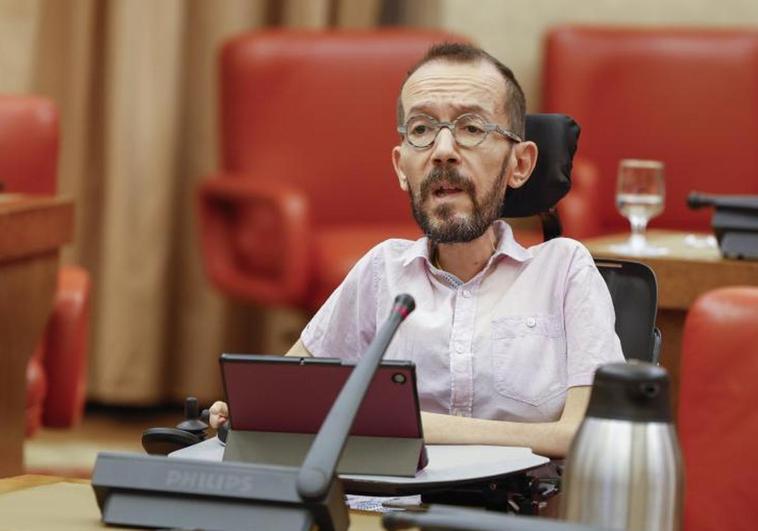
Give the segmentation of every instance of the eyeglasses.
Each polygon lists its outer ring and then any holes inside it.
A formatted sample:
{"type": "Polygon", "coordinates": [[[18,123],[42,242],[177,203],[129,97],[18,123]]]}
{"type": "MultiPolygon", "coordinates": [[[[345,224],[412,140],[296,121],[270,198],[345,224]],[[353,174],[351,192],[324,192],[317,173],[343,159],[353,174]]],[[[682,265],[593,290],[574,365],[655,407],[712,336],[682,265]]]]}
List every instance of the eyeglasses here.
{"type": "Polygon", "coordinates": [[[486,122],[483,118],[475,114],[465,114],[460,116],[452,122],[441,122],[427,115],[417,115],[410,118],[405,125],[398,126],[397,131],[404,136],[411,145],[418,148],[425,148],[431,146],[442,128],[449,129],[458,145],[469,148],[478,146],[485,140],[490,132],[495,131],[512,141],[517,142],[523,141],[519,135],[496,124],[486,122]]]}

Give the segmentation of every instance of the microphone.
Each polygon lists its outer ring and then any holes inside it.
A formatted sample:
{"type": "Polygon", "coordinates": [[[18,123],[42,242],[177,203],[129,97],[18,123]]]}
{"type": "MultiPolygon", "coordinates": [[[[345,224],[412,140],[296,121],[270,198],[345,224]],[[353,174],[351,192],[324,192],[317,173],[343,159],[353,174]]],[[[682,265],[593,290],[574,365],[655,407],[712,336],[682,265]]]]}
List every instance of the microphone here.
{"type": "Polygon", "coordinates": [[[341,454],[360,406],[376,371],[399,325],[415,309],[415,300],[409,295],[403,294],[396,297],[390,315],[381,327],[345,383],[316,436],[301,466],[296,482],[297,492],[303,500],[313,502],[322,501],[327,494],[341,454]]]}
{"type": "Polygon", "coordinates": [[[694,191],[689,193],[687,200],[687,204],[690,209],[697,209],[705,207],[712,206],[717,209],[730,210],[738,210],[753,212],[758,211],[758,196],[754,195],[725,195],[707,194],[694,191]]]}
{"type": "Polygon", "coordinates": [[[690,209],[699,209],[704,207],[713,205],[713,198],[701,193],[696,191],[693,191],[688,194],[687,199],[687,204],[690,209]]]}

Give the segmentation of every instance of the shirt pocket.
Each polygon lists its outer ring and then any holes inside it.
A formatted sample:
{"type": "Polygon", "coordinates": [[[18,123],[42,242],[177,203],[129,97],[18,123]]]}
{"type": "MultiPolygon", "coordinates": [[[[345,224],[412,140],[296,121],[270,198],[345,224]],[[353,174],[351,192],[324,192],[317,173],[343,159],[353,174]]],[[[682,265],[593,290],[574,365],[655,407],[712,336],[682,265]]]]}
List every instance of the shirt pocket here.
{"type": "Polygon", "coordinates": [[[539,406],[566,391],[566,375],[565,337],[562,321],[559,316],[553,315],[536,314],[502,317],[492,321],[491,344],[491,354],[494,386],[497,392],[502,396],[535,406],[539,406]]]}

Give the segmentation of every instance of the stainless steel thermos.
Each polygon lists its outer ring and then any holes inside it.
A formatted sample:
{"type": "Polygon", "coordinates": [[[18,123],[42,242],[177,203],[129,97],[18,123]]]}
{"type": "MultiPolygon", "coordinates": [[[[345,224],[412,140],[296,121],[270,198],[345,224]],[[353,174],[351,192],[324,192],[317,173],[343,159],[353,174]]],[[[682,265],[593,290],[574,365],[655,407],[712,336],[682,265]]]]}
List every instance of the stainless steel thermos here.
{"type": "Polygon", "coordinates": [[[603,528],[641,531],[676,530],[680,528],[683,491],[683,476],[681,455],[671,415],[668,375],[663,368],[643,362],[605,364],[596,372],[586,416],[569,450],[563,481],[562,517],[566,520],[599,526],[603,528]]]}

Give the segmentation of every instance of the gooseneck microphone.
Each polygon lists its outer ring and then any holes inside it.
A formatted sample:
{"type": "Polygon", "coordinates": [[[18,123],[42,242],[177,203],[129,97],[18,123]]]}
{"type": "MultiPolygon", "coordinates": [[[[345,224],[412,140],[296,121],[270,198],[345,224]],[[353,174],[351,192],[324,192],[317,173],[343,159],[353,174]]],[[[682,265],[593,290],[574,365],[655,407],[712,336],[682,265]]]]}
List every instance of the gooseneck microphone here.
{"type": "Polygon", "coordinates": [[[689,193],[687,200],[687,204],[690,209],[698,209],[711,206],[721,209],[729,209],[751,211],[753,212],[758,211],[758,196],[752,195],[721,195],[707,194],[694,191],[689,193]]]}
{"type": "Polygon", "coordinates": [[[314,502],[322,500],[327,494],[340,457],[361,404],[376,371],[399,325],[415,309],[415,300],[409,295],[403,294],[396,297],[389,317],[381,327],[345,383],[314,440],[303,462],[296,481],[297,492],[303,500],[314,502]]]}

